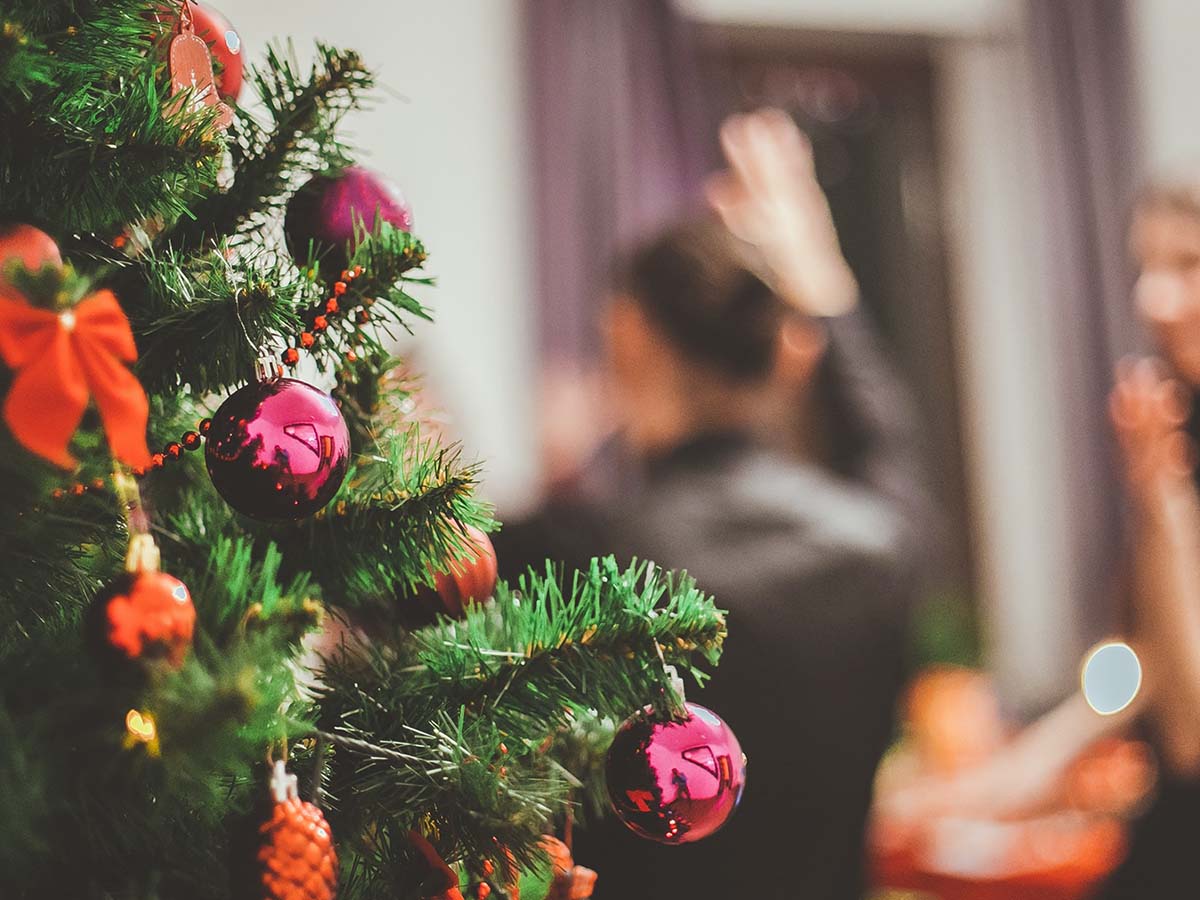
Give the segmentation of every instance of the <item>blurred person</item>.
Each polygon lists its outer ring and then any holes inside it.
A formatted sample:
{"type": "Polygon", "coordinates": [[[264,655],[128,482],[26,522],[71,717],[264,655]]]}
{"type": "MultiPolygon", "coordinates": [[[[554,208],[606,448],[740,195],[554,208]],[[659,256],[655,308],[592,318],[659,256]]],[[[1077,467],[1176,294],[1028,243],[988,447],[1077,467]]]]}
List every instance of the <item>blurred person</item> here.
{"type": "Polygon", "coordinates": [[[1195,878],[1191,837],[1200,825],[1200,500],[1195,469],[1195,441],[1199,433],[1196,397],[1200,387],[1200,190],[1194,185],[1160,185],[1144,193],[1131,228],[1131,245],[1140,270],[1135,292],[1137,309],[1153,333],[1163,360],[1121,366],[1111,406],[1130,490],[1133,545],[1132,633],[1139,640],[1149,687],[1146,708],[1151,739],[1158,750],[1164,775],[1156,801],[1136,827],[1129,857],[1101,895],[1109,900],[1174,895],[1195,878]]]}
{"type": "Polygon", "coordinates": [[[856,898],[863,893],[863,835],[874,770],[889,739],[906,635],[904,624],[913,582],[909,498],[921,496],[908,404],[856,313],[857,288],[839,248],[825,199],[817,185],[809,146],[788,117],[774,112],[734,118],[721,131],[731,171],[714,180],[709,197],[718,214],[677,225],[634,252],[620,273],[603,327],[625,451],[637,462],[634,475],[612,496],[563,489],[530,522],[511,524],[496,537],[501,567],[514,574],[524,561],[548,555],[575,565],[598,553],[645,557],[688,572],[728,610],[731,633],[720,668],[704,690],[689,693],[729,721],[750,760],[742,806],[722,831],[694,845],[664,847],[641,840],[613,820],[582,832],[575,856],[598,872],[597,900],[653,898],[856,898]],[[832,383],[846,407],[845,475],[837,474],[816,449],[805,457],[782,449],[807,402],[832,383]]]}
{"type": "Polygon", "coordinates": [[[1116,715],[1103,718],[1090,710],[1082,696],[1074,695],[985,762],[951,778],[925,778],[882,799],[880,813],[893,819],[926,820],[946,816],[1002,819],[1029,816],[1048,806],[1068,766],[1091,743],[1109,734],[1143,730],[1157,751],[1161,776],[1155,799],[1134,827],[1128,856],[1098,895],[1106,900],[1176,897],[1195,876],[1191,855],[1200,815],[1200,495],[1195,467],[1195,443],[1200,430],[1200,232],[1200,186],[1183,185],[1152,186],[1137,204],[1129,241],[1139,272],[1134,295],[1136,308],[1153,335],[1161,358],[1121,362],[1109,403],[1129,500],[1130,557],[1126,623],[1130,641],[1141,657],[1145,680],[1137,701],[1116,715]]]}

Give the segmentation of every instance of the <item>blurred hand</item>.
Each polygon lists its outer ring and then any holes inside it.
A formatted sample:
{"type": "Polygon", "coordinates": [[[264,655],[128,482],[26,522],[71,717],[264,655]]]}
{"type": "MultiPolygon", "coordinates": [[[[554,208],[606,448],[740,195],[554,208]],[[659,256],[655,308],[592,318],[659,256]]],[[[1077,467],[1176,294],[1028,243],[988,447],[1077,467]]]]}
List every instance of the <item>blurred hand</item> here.
{"type": "Polygon", "coordinates": [[[1195,289],[1187,276],[1174,269],[1160,267],[1143,271],[1135,286],[1135,298],[1139,312],[1152,329],[1163,352],[1179,376],[1192,385],[1200,385],[1200,304],[1195,299],[1195,289]]]}
{"type": "Polygon", "coordinates": [[[603,376],[599,373],[560,364],[552,365],[543,373],[540,415],[542,456],[544,469],[544,480],[548,488],[569,482],[584,468],[598,448],[618,427],[617,418],[603,376]]]}
{"type": "Polygon", "coordinates": [[[772,108],[749,114],[731,116],[721,126],[720,139],[730,169],[712,177],[706,187],[708,200],[734,234],[760,249],[774,277],[774,286],[782,298],[809,316],[832,316],[847,313],[857,303],[858,285],[842,254],[826,198],[817,181],[811,145],[786,113],[772,108]]]}
{"type": "Polygon", "coordinates": [[[922,776],[911,784],[886,795],[878,795],[875,802],[877,813],[886,819],[901,823],[925,823],[947,817],[999,821],[1026,818],[1054,805],[1059,788],[1057,771],[1045,771],[1029,765],[1022,753],[1002,750],[983,764],[950,776],[931,774],[922,776]]]}
{"type": "Polygon", "coordinates": [[[1192,471],[1192,449],[1190,439],[1181,429],[1187,417],[1188,401],[1182,385],[1167,375],[1164,366],[1156,360],[1142,359],[1134,361],[1123,360],[1118,366],[1115,386],[1110,396],[1110,415],[1115,429],[1128,482],[1135,495],[1147,488],[1169,481],[1189,479],[1192,471]]]}

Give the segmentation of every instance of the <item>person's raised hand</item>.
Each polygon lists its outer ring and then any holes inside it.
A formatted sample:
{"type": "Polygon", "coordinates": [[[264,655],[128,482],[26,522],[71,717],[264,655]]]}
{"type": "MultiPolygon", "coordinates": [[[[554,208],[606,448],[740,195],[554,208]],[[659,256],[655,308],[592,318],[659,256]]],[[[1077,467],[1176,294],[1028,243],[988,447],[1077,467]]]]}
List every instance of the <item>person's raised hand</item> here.
{"type": "Polygon", "coordinates": [[[771,282],[783,299],[805,314],[815,316],[843,315],[854,307],[858,298],[858,285],[841,251],[829,206],[816,178],[811,145],[789,115],[779,110],[767,109],[728,118],[721,127],[720,141],[730,168],[711,177],[706,187],[707,198],[733,234],[758,248],[771,271],[771,282]]]}
{"type": "Polygon", "coordinates": [[[1182,385],[1168,375],[1162,363],[1151,359],[1124,360],[1118,365],[1116,383],[1110,395],[1109,407],[1128,483],[1135,494],[1146,488],[1168,481],[1190,478],[1193,466],[1193,450],[1191,441],[1181,429],[1188,415],[1188,401],[1182,385]]]}

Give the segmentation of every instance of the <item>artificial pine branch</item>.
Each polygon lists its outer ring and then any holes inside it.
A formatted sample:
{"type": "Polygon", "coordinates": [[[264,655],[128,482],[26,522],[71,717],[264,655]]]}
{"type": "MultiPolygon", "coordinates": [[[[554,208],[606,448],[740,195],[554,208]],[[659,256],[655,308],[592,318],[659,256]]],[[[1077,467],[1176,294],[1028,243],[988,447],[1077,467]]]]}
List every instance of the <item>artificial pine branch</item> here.
{"type": "Polygon", "coordinates": [[[15,72],[17,76],[0,107],[0,175],[6,187],[0,194],[0,218],[45,223],[58,232],[93,231],[112,238],[126,223],[150,217],[175,218],[214,185],[223,144],[207,126],[212,113],[184,110],[164,118],[163,67],[154,46],[162,41],[168,27],[155,19],[156,6],[147,0],[115,0],[102,4],[62,4],[57,12],[66,26],[51,32],[33,32],[16,16],[4,18],[14,39],[0,41],[0,72],[15,72]]]}
{"type": "Polygon", "coordinates": [[[724,615],[690,578],[662,572],[649,563],[634,563],[622,570],[611,556],[593,561],[588,571],[575,573],[569,591],[564,591],[562,574],[549,567],[544,574],[527,573],[514,588],[500,584],[492,606],[471,609],[462,621],[445,621],[414,635],[428,689],[448,692],[454,700],[482,711],[503,727],[521,728],[526,723],[567,724],[563,709],[586,707],[606,716],[623,718],[658,690],[670,683],[663,671],[663,662],[690,672],[700,681],[706,676],[694,664],[697,658],[716,663],[726,634],[724,615]]]}
{"type": "MultiPolygon", "coordinates": [[[[259,249],[222,246],[202,253],[186,253],[169,244],[147,248],[138,259],[119,264],[108,280],[130,317],[139,346],[138,376],[149,390],[157,392],[187,387],[196,395],[224,392],[245,382],[256,358],[264,352],[273,355],[294,344],[301,331],[312,329],[315,318],[323,314],[328,292],[307,267],[303,272],[287,257],[259,249]]],[[[410,275],[425,259],[424,247],[413,236],[380,222],[373,233],[363,235],[354,259],[364,265],[362,277],[354,280],[340,299],[345,314],[342,327],[329,326],[308,353],[322,371],[334,371],[343,366],[347,352],[382,358],[381,337],[394,335],[394,326],[409,330],[409,318],[429,319],[429,312],[405,290],[410,281],[427,282],[410,275]],[[368,310],[372,329],[357,327],[354,312],[368,310]]]]}
{"type": "Polygon", "coordinates": [[[260,215],[277,208],[295,186],[295,174],[345,164],[348,159],[333,130],[343,114],[360,103],[360,95],[375,83],[356,53],[317,44],[317,59],[307,77],[302,77],[292,49],[269,48],[265,66],[252,68],[249,78],[272,122],[268,130],[245,111],[238,111],[231,148],[235,172],[233,183],[224,192],[214,193],[192,208],[190,218],[179,222],[169,239],[178,248],[198,248],[206,241],[233,234],[257,222],[260,215]]]}
{"type": "Polygon", "coordinates": [[[300,327],[297,309],[305,306],[312,294],[310,284],[300,277],[291,261],[265,252],[230,259],[224,247],[190,257],[169,246],[150,250],[118,287],[139,344],[138,376],[150,391],[170,391],[186,385],[196,395],[224,392],[245,382],[253,371],[254,360],[264,351],[277,351],[300,327]]]}
{"type": "MultiPolygon", "coordinates": [[[[382,746],[396,753],[375,753],[352,744],[339,753],[341,776],[332,789],[356,801],[340,813],[356,833],[373,828],[372,810],[412,810],[434,822],[446,860],[490,858],[498,829],[504,836],[501,842],[524,863],[532,862],[547,816],[513,819],[510,810],[495,807],[514,790],[537,790],[547,810],[565,795],[566,783],[548,776],[543,744],[561,730],[596,715],[621,720],[653,698],[666,708],[676,702],[660,658],[700,676],[696,661],[717,662],[725,633],[724,616],[689,578],[667,576],[644,562],[621,569],[611,557],[594,561],[587,572],[578,573],[565,593],[555,572],[523,576],[516,590],[501,584],[492,603],[470,607],[462,621],[446,620],[417,632],[400,653],[377,647],[333,655],[324,668],[323,715],[336,734],[382,746]],[[457,709],[454,729],[449,729],[445,715],[457,709]]],[[[394,868],[377,859],[374,869],[385,871],[394,868]]],[[[415,819],[401,817],[400,826],[411,827],[415,819]]]]}
{"type": "Polygon", "coordinates": [[[53,69],[47,56],[45,46],[35,37],[31,36],[21,22],[0,18],[0,106],[12,109],[30,101],[38,88],[52,83],[53,69]]]}
{"type": "MultiPolygon", "coordinates": [[[[413,288],[428,284],[422,243],[385,222],[361,223],[349,249],[352,280],[284,256],[273,219],[303,176],[349,164],[336,127],[373,81],[355,54],[319,45],[316,65],[303,73],[289,51],[274,49],[250,76],[267,113],[262,123],[242,110],[229,138],[212,130],[212,110],[165,115],[167,20],[156,0],[8,0],[0,17],[0,217],[45,226],[81,277],[72,284],[113,288],[132,323],[139,353],[136,372],[151,396],[151,446],[177,441],[250,373],[253,356],[299,343],[336,388],[357,454],[340,492],[323,514],[296,524],[251,522],[221,501],[205,472],[204,452],[186,454],[139,480],[167,571],[190,587],[197,612],[195,640],[182,670],[112,670],[89,648],[82,622],[98,590],[121,570],[127,534],[121,506],[104,487],[113,467],[95,410],[87,411],[71,446],[80,468],[67,474],[35,459],[0,432],[0,859],[1,880],[19,898],[88,896],[222,900],[254,883],[228,864],[232,851],[254,849],[233,825],[255,822],[266,748],[290,738],[293,771],[329,772],[327,799],[343,865],[343,900],[414,900],[425,893],[409,832],[416,828],[465,871],[539,863],[538,837],[597,762],[602,737],[613,723],[643,705],[677,706],[662,662],[703,675],[696,665],[716,662],[724,635],[724,616],[692,583],[642,564],[623,569],[607,558],[565,583],[561,572],[532,573],[456,621],[407,632],[386,611],[465,551],[464,526],[494,528],[489,508],[474,496],[478,470],[413,424],[409,380],[396,377],[383,341],[430,314],[413,288]],[[328,660],[316,696],[299,684],[306,663],[300,640],[320,620],[318,600],[361,617],[375,644],[328,660]],[[154,738],[139,740],[126,723],[131,710],[158,723],[154,738]],[[218,169],[228,162],[234,174],[219,185],[218,169]]],[[[0,367],[0,395],[14,376],[0,367]]]]}
{"type": "Polygon", "coordinates": [[[479,467],[462,464],[458,448],[445,448],[422,436],[418,425],[378,435],[376,453],[362,457],[327,510],[300,524],[283,538],[283,548],[290,558],[302,560],[330,601],[344,607],[392,607],[418,585],[428,583],[434,571],[446,571],[449,564],[467,551],[463,526],[494,527],[488,507],[472,496],[479,467]]]}

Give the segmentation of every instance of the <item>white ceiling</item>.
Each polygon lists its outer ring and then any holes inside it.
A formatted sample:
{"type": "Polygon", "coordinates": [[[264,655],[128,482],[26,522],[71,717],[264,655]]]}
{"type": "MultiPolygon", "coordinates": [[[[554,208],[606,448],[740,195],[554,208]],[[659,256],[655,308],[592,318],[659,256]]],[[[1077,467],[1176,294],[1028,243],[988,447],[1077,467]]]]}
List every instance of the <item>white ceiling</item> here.
{"type": "Polygon", "coordinates": [[[698,18],[729,23],[802,27],[821,29],[966,36],[1009,31],[1015,26],[1019,12],[1019,4],[1014,0],[676,0],[682,10],[698,18]]]}

